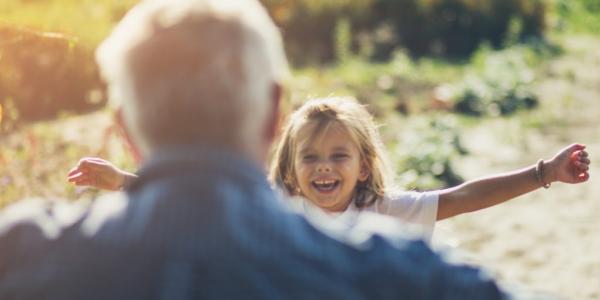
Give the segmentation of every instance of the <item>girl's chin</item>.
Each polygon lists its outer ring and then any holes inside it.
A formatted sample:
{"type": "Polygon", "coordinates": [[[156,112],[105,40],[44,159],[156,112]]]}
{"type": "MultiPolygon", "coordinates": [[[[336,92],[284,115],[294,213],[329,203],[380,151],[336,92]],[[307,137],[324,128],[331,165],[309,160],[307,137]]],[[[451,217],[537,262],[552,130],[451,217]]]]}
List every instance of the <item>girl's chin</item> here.
{"type": "Polygon", "coordinates": [[[341,212],[345,210],[348,206],[349,205],[348,201],[340,201],[336,199],[323,199],[321,198],[317,200],[310,200],[312,203],[324,210],[332,212],[341,212]]]}

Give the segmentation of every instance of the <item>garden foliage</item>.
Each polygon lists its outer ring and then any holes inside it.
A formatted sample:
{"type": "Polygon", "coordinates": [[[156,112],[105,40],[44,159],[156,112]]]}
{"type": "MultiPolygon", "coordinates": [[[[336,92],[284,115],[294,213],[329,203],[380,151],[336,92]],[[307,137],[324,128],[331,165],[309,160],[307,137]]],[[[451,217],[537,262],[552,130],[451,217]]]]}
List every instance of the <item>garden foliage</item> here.
{"type": "Polygon", "coordinates": [[[546,28],[546,19],[547,3],[542,0],[498,0],[482,1],[460,0],[365,0],[361,1],[339,0],[322,1],[310,0],[262,0],[278,24],[283,30],[289,55],[293,63],[320,62],[334,60],[336,51],[336,28],[341,25],[349,24],[352,33],[351,48],[357,53],[366,54],[372,58],[387,59],[397,47],[406,48],[412,55],[435,55],[447,57],[468,57],[483,42],[487,42],[495,48],[500,48],[510,31],[511,21],[521,23],[517,39],[541,36],[546,28]]]}
{"type": "Polygon", "coordinates": [[[98,74],[92,51],[78,44],[76,38],[54,33],[43,33],[21,28],[3,25],[0,29],[0,104],[4,109],[4,126],[12,126],[16,122],[33,121],[55,117],[61,112],[69,111],[76,112],[84,112],[101,106],[105,103],[104,89],[98,74]]]}
{"type": "Polygon", "coordinates": [[[405,128],[399,136],[392,155],[397,162],[398,178],[401,188],[427,190],[455,186],[463,182],[463,178],[457,173],[452,162],[459,156],[467,154],[467,150],[462,145],[459,128],[454,118],[434,116],[412,124],[410,128],[405,128]]]}
{"type": "Polygon", "coordinates": [[[485,54],[476,55],[473,60],[473,70],[462,80],[450,86],[451,92],[451,99],[454,103],[454,110],[460,113],[477,116],[487,115],[492,116],[508,115],[520,110],[530,109],[536,106],[539,101],[538,97],[533,93],[534,71],[528,60],[527,54],[530,54],[530,47],[516,46],[503,51],[492,53],[484,49],[485,54]]]}

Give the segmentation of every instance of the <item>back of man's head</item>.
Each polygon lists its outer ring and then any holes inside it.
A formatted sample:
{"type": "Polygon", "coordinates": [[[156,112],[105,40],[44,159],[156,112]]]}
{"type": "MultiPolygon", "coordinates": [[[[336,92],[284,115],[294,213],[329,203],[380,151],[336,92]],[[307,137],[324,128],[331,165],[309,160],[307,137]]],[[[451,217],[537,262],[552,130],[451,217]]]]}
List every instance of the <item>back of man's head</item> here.
{"type": "Polygon", "coordinates": [[[275,84],[280,83],[287,74],[287,65],[279,33],[261,4],[255,0],[148,0],[142,2],[129,12],[98,50],[97,56],[102,71],[109,85],[112,104],[122,108],[125,123],[134,141],[146,154],[164,146],[205,143],[234,148],[245,151],[257,144],[273,110],[272,102],[275,84]]]}

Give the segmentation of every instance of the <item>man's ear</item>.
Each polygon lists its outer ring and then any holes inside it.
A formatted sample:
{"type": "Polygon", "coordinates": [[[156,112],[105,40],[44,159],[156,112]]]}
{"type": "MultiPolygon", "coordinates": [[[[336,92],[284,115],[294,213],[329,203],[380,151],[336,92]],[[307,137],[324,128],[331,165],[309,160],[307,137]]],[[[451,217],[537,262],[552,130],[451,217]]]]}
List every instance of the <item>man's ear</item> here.
{"type": "Polygon", "coordinates": [[[120,108],[115,111],[114,117],[116,125],[126,147],[130,152],[134,159],[138,164],[142,161],[143,157],[141,152],[139,148],[131,138],[128,127],[126,125],[123,114],[122,108],[120,108]]]}
{"type": "Polygon", "coordinates": [[[265,137],[270,145],[275,139],[278,133],[281,121],[281,104],[283,92],[282,86],[278,83],[274,83],[272,87],[271,96],[271,111],[269,116],[267,125],[265,129],[265,137]]]}

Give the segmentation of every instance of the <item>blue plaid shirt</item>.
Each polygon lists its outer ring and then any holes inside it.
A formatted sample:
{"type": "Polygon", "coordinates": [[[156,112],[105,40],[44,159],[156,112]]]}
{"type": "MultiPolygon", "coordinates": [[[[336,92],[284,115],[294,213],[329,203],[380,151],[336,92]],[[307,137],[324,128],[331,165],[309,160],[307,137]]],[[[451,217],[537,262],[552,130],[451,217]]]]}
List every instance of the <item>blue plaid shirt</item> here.
{"type": "Polygon", "coordinates": [[[87,208],[77,204],[38,202],[23,202],[4,210],[0,216],[0,299],[287,299],[499,299],[503,297],[496,284],[475,268],[447,264],[422,241],[406,241],[393,245],[383,236],[373,235],[360,245],[354,245],[323,233],[301,216],[285,210],[271,189],[261,169],[233,153],[202,148],[187,147],[160,152],[144,165],[137,180],[124,192],[106,195],[87,208]]]}

